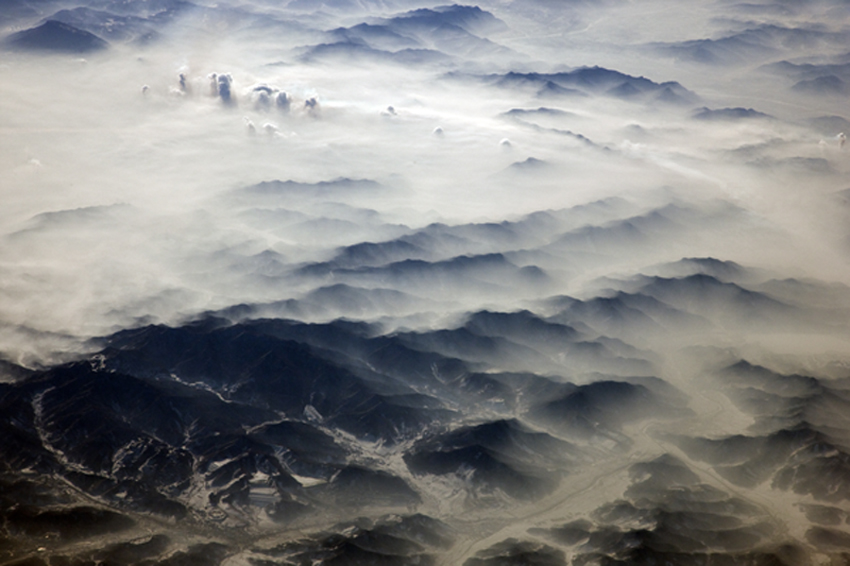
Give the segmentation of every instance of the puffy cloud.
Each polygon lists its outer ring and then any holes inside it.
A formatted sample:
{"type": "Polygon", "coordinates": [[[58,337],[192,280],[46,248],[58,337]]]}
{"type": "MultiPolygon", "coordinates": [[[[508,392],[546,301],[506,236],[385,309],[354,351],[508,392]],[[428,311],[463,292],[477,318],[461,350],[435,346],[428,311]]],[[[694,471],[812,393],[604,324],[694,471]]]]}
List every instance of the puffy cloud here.
{"type": "Polygon", "coordinates": [[[256,128],[254,124],[250,119],[246,117],[245,120],[244,118],[245,122],[246,131],[249,136],[256,136],[257,132],[256,128]]]}
{"type": "Polygon", "coordinates": [[[254,105],[254,109],[258,111],[267,111],[274,109],[283,113],[288,113],[290,109],[291,100],[287,93],[276,87],[265,84],[260,84],[253,87],[250,91],[249,95],[254,105]]]}
{"type": "Polygon", "coordinates": [[[278,91],[275,97],[275,104],[276,108],[282,112],[287,113],[290,111],[291,100],[290,99],[286,92],[278,91]]]}
{"type": "MultiPolygon", "coordinates": [[[[209,83],[209,91],[211,96],[218,98],[226,105],[230,105],[235,103],[233,96],[232,89],[233,79],[231,74],[222,74],[213,72],[207,76],[209,83]]],[[[185,80],[181,78],[181,85],[185,80]]]]}
{"type": "Polygon", "coordinates": [[[320,106],[317,97],[310,97],[305,100],[304,105],[304,109],[308,115],[315,117],[319,115],[320,110],[320,106]]]}
{"type": "Polygon", "coordinates": [[[191,90],[191,88],[186,75],[183,71],[178,76],[178,80],[179,90],[184,93],[189,93],[191,90]]]}
{"type": "Polygon", "coordinates": [[[217,77],[217,91],[218,95],[225,104],[232,104],[234,101],[232,97],[231,87],[233,80],[231,74],[219,74],[217,77]]]}
{"type": "Polygon", "coordinates": [[[259,85],[252,88],[251,95],[254,102],[255,109],[260,110],[267,110],[270,108],[274,91],[273,89],[265,85],[259,85]]]}

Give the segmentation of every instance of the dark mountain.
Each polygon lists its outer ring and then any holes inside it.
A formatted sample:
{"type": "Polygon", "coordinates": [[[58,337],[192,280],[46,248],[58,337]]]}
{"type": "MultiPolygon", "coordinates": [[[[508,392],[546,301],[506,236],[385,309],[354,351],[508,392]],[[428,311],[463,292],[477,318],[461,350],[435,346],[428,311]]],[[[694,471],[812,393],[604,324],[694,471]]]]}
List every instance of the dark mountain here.
{"type": "Polygon", "coordinates": [[[359,42],[372,48],[395,52],[404,49],[422,48],[422,44],[417,40],[393,30],[390,26],[364,23],[347,28],[338,28],[328,33],[338,39],[336,43],[359,42]]]}
{"type": "Polygon", "coordinates": [[[509,539],[484,550],[477,552],[475,556],[467,560],[463,566],[520,566],[532,564],[536,566],[560,566],[565,564],[565,555],[563,551],[538,542],[519,541],[514,539],[509,539]]]}
{"type": "Polygon", "coordinates": [[[718,38],[709,38],[667,43],[654,43],[647,46],[654,52],[684,60],[711,65],[739,65],[762,61],[784,50],[842,45],[846,45],[847,31],[833,31],[822,28],[801,26],[787,27],[769,24],[762,24],[718,38]]]}
{"type": "Polygon", "coordinates": [[[763,71],[784,77],[796,83],[807,81],[807,82],[816,81],[821,78],[826,77],[835,77],[845,82],[850,81],[850,63],[835,63],[825,64],[803,63],[792,63],[788,61],[781,61],[776,63],[772,63],[761,67],[763,71]]]}
{"type": "Polygon", "coordinates": [[[391,241],[378,243],[366,242],[347,247],[341,250],[333,260],[332,265],[349,268],[357,266],[378,266],[406,259],[430,259],[432,252],[421,243],[414,243],[412,238],[405,237],[400,239],[391,241]]]}
{"type": "Polygon", "coordinates": [[[786,559],[800,558],[793,548],[773,549],[768,546],[771,538],[770,517],[762,509],[735,496],[703,483],[684,461],[666,455],[650,461],[636,463],[628,470],[633,484],[625,491],[625,498],[604,505],[592,513],[588,519],[578,519],[550,529],[534,529],[531,533],[571,547],[579,565],[601,560],[611,564],[651,564],[660,563],[683,564],[704,564],[719,561],[731,564],[784,564],[786,559]]]}
{"type": "MultiPolygon", "coordinates": [[[[477,373],[451,354],[507,361],[537,356],[528,345],[565,353],[584,348],[572,328],[543,321],[528,312],[512,314],[481,312],[457,330],[380,335],[375,327],[360,323],[305,324],[279,320],[260,320],[234,324],[212,317],[181,327],[151,326],[120,332],[103,340],[104,350],[89,359],[41,371],[7,370],[17,381],[0,385],[0,484],[11,499],[0,506],[6,539],[15,549],[37,544],[40,530],[62,531],[79,515],[92,528],[84,535],[72,529],[58,538],[56,545],[109,532],[127,533],[127,539],[100,547],[98,556],[158,557],[197,556],[215,564],[231,552],[229,544],[186,546],[161,529],[140,540],[138,517],[180,521],[186,525],[218,525],[252,529],[264,521],[283,525],[296,524],[330,507],[360,513],[365,509],[411,509],[422,503],[421,485],[412,484],[409,475],[361,458],[376,446],[397,450],[416,481],[430,475],[463,477],[472,466],[473,490],[489,498],[499,493],[529,501],[551,491],[582,452],[566,441],[510,418],[452,425],[459,415],[447,407],[481,401],[494,409],[544,404],[560,424],[573,413],[597,427],[616,428],[630,410],[627,396],[593,394],[597,386],[572,386],[531,374],[477,373]],[[38,471],[38,484],[20,474],[20,470],[38,471]],[[603,408],[612,403],[621,405],[618,416],[603,408]],[[14,504],[24,494],[33,507],[14,504]],[[73,485],[73,495],[62,489],[73,485]]],[[[430,526],[421,533],[437,542],[414,541],[426,548],[447,544],[430,526]]]]}
{"type": "Polygon", "coordinates": [[[679,438],[678,443],[691,457],[710,463],[716,471],[729,481],[748,488],[769,482],[773,488],[809,495],[819,501],[836,503],[850,499],[850,484],[847,480],[850,463],[846,434],[850,404],[846,389],[846,380],[823,381],[807,375],[779,373],[742,360],[721,370],[718,375],[730,400],[755,419],[749,433],[717,438],[679,438]]]}
{"type": "Polygon", "coordinates": [[[421,8],[386,18],[379,18],[346,28],[337,28],[328,32],[329,41],[306,48],[302,57],[306,60],[329,58],[355,60],[379,60],[407,64],[437,63],[446,61],[455,56],[473,57],[511,54],[510,50],[484,38],[482,34],[504,31],[508,26],[488,12],[474,6],[449,5],[432,8],[421,8]]]}
{"type": "Polygon", "coordinates": [[[583,251],[595,253],[611,253],[615,249],[621,250],[627,247],[642,247],[653,241],[660,241],[669,235],[682,229],[693,212],[672,204],[663,208],[653,210],[639,215],[612,221],[601,225],[591,224],[574,229],[561,235],[550,244],[544,248],[553,252],[572,253],[583,251]]]}
{"type": "MultiPolygon", "coordinates": [[[[644,77],[636,77],[613,70],[597,67],[582,67],[569,72],[551,73],[523,73],[511,71],[505,74],[488,75],[477,77],[488,84],[505,88],[534,89],[539,96],[553,96],[599,94],[629,100],[656,100],[687,104],[691,104],[699,100],[696,95],[675,82],[656,83],[644,77]]],[[[461,77],[461,75],[447,75],[451,77],[461,77]]]]}
{"type": "Polygon", "coordinates": [[[313,46],[305,50],[301,57],[303,61],[307,62],[326,59],[343,60],[358,62],[376,61],[406,65],[411,64],[439,63],[448,61],[449,57],[440,51],[429,49],[403,49],[396,51],[390,51],[374,48],[358,40],[347,40],[333,43],[326,43],[313,46]]]}
{"type": "Polygon", "coordinates": [[[773,118],[769,115],[750,108],[731,108],[711,109],[704,107],[693,113],[692,117],[697,120],[710,121],[731,121],[749,119],[762,119],[773,118]]]}
{"type": "Polygon", "coordinates": [[[445,5],[430,9],[424,8],[413,10],[388,19],[383,20],[386,25],[398,29],[421,30],[433,30],[448,27],[457,27],[475,34],[507,30],[506,24],[488,12],[476,6],[454,5],[445,5]]]}
{"type": "Polygon", "coordinates": [[[449,527],[441,522],[423,515],[386,516],[376,521],[361,518],[352,524],[336,524],[329,532],[320,532],[290,543],[285,543],[259,552],[265,559],[264,564],[308,564],[319,563],[338,566],[350,564],[420,564],[425,566],[435,564],[434,552],[443,551],[452,546],[454,535],[449,527]]]}
{"type": "Polygon", "coordinates": [[[581,335],[573,328],[566,325],[545,321],[528,311],[521,311],[513,313],[503,313],[487,311],[481,311],[470,316],[465,326],[470,331],[483,335],[505,337],[517,342],[545,350],[557,350],[564,347],[568,343],[581,339],[581,335]]]}
{"type": "Polygon", "coordinates": [[[763,44],[753,38],[747,36],[736,35],[718,39],[706,39],[692,40],[668,44],[651,44],[650,49],[675,58],[698,63],[712,65],[737,65],[744,64],[767,57],[776,53],[775,48],[763,44]]]}
{"type": "Polygon", "coordinates": [[[179,329],[152,327],[136,332],[128,332],[114,339],[108,352],[110,367],[118,371],[139,372],[144,376],[173,375],[186,382],[197,382],[217,392],[230,401],[273,411],[277,414],[301,418],[305,415],[359,435],[390,440],[409,429],[417,429],[429,419],[424,414],[405,406],[393,404],[392,395],[413,393],[400,384],[394,392],[377,393],[375,386],[347,369],[327,360],[308,346],[271,335],[260,327],[237,325],[223,328],[187,327],[179,329]]]}
{"type": "MultiPolygon", "coordinates": [[[[502,291],[509,285],[530,285],[541,289],[549,282],[544,270],[533,266],[520,267],[512,263],[502,254],[483,254],[468,256],[460,256],[433,262],[415,259],[404,260],[374,267],[332,269],[335,280],[354,286],[378,284],[386,288],[405,289],[412,294],[432,298],[444,297],[448,290],[453,289],[457,292],[471,292],[476,288],[482,291],[496,293],[502,291]]],[[[307,266],[299,270],[298,274],[313,277],[322,276],[328,272],[330,266],[325,264],[317,266],[307,266]]]]}
{"type": "Polygon", "coordinates": [[[559,430],[566,431],[572,438],[593,444],[608,439],[620,443],[629,442],[621,433],[621,427],[626,423],[648,418],[655,418],[674,415],[675,411],[661,398],[644,385],[622,381],[601,380],[585,385],[575,387],[531,408],[527,416],[535,421],[548,424],[559,430]]]}
{"type": "MultiPolygon", "coordinates": [[[[537,212],[517,220],[494,223],[474,223],[454,225],[434,223],[391,240],[372,242],[364,242],[340,248],[331,260],[304,266],[300,272],[312,276],[326,276],[338,270],[351,270],[358,268],[387,266],[407,260],[418,260],[432,263],[450,260],[456,257],[456,251],[461,248],[469,253],[489,254],[496,250],[521,250],[547,242],[566,226],[590,220],[607,218],[619,212],[623,203],[612,201],[596,203],[568,210],[537,212]]],[[[270,211],[264,216],[278,224],[293,222],[295,218],[284,209],[279,212],[270,211]]],[[[252,213],[252,218],[256,218],[258,213],[252,213]]],[[[528,166],[534,167],[532,160],[528,166]]]]}
{"type": "Polygon", "coordinates": [[[711,257],[693,257],[689,258],[684,258],[676,262],[660,266],[659,270],[666,276],[676,276],[690,275],[698,273],[709,275],[725,282],[734,282],[743,279],[749,275],[749,271],[741,265],[735,262],[726,260],[721,260],[711,257]]]}
{"type": "MultiPolygon", "coordinates": [[[[2,520],[0,554],[37,543],[44,533],[59,533],[50,547],[111,533],[128,533],[128,542],[101,546],[102,556],[160,557],[164,554],[206,556],[207,563],[217,563],[230,552],[225,545],[213,548],[183,547],[164,532],[139,543],[136,516],[181,521],[188,529],[193,524],[250,526],[262,519],[285,525],[323,509],[409,508],[421,502],[419,493],[396,473],[354,462],[357,442],[391,443],[412,437],[449,413],[441,403],[411,389],[407,370],[398,371],[387,354],[372,356],[369,371],[361,358],[348,361],[345,355],[352,346],[365,355],[364,327],[343,325],[309,327],[276,322],[229,326],[221,320],[210,319],[183,328],[147,327],[106,338],[107,348],[94,358],[38,372],[14,371],[18,381],[0,384],[0,495],[0,516],[2,520]],[[324,341],[338,348],[336,353],[308,345],[324,341]],[[63,485],[88,495],[84,499],[68,494],[63,485]],[[26,469],[38,474],[31,479],[19,474],[26,469]],[[358,376],[349,367],[364,370],[358,376]],[[32,504],[20,505],[20,496],[32,504]]],[[[409,370],[420,364],[432,373],[440,357],[401,354],[409,370]]],[[[421,518],[408,525],[437,541],[430,545],[444,546],[438,527],[428,536],[428,518],[421,518]]]]}
{"type": "Polygon", "coordinates": [[[641,288],[641,293],[651,296],[677,309],[715,321],[727,321],[745,325],[774,324],[787,324],[798,325],[801,321],[795,317],[797,309],[763,293],[751,290],[733,283],[726,283],[712,276],[701,273],[679,278],[667,278],[657,277],[647,278],[641,288]]]}
{"type": "Polygon", "coordinates": [[[131,15],[121,15],[105,11],[97,10],[85,7],[80,7],[72,9],[59,11],[52,15],[50,19],[84,30],[110,41],[128,41],[152,35],[156,33],[148,21],[144,18],[131,15]]]}
{"type": "Polygon", "coordinates": [[[537,90],[536,95],[539,98],[579,97],[587,97],[588,95],[584,92],[580,90],[561,86],[552,80],[547,81],[537,90]]]}
{"type": "Polygon", "coordinates": [[[691,456],[711,463],[714,469],[729,481],[741,486],[751,488],[769,481],[773,488],[812,496],[815,500],[836,503],[843,502],[850,498],[850,483],[847,479],[850,468],[850,454],[839,444],[807,423],[801,421],[799,425],[764,436],[738,436],[719,439],[690,439],[681,441],[682,448],[691,456]]]}
{"type": "Polygon", "coordinates": [[[850,92],[850,85],[845,81],[834,75],[826,75],[809,80],[802,80],[793,85],[792,89],[799,92],[803,92],[808,94],[825,95],[843,95],[850,92]]]}
{"type": "Polygon", "coordinates": [[[845,132],[850,131],[850,121],[841,116],[836,116],[821,116],[811,119],[806,122],[809,126],[824,135],[836,135],[841,132],[845,132]]]}
{"type": "Polygon", "coordinates": [[[574,114],[570,112],[555,108],[539,107],[535,109],[514,108],[504,114],[504,115],[513,117],[536,116],[553,116],[557,117],[568,116],[573,116],[574,114]]]}
{"type": "Polygon", "coordinates": [[[503,420],[475,426],[464,427],[420,443],[404,457],[409,467],[416,474],[446,475],[451,474],[462,476],[471,473],[469,478],[475,491],[484,494],[489,494],[496,490],[504,491],[509,496],[522,499],[538,497],[554,489],[564,468],[563,464],[578,456],[577,450],[569,444],[544,433],[532,432],[516,421],[503,420]],[[562,463],[561,472],[554,473],[550,471],[554,462],[562,463]]]}
{"type": "Polygon", "coordinates": [[[37,27],[12,34],[5,41],[6,45],[14,49],[33,51],[45,51],[71,53],[90,53],[103,50],[108,47],[108,43],[99,37],[91,33],[59,21],[49,20],[37,27]]]}
{"type": "Polygon", "coordinates": [[[681,332],[688,328],[705,328],[710,325],[707,320],[687,315],[651,297],[637,294],[618,293],[610,297],[598,297],[584,301],[575,301],[556,318],[559,320],[580,321],[608,335],[621,336],[625,333],[635,333],[648,335],[672,331],[681,332]]]}

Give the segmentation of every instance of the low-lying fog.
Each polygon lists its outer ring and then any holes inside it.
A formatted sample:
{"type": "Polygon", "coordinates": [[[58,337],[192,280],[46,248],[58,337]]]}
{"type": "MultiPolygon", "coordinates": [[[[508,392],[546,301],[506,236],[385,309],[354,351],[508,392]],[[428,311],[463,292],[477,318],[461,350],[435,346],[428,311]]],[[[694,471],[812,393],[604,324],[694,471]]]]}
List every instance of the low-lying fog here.
{"type": "Polygon", "coordinates": [[[850,261],[850,145],[850,5],[840,0],[747,3],[485,1],[473,6],[410,0],[302,0],[219,4],[173,0],[11,0],[0,9],[0,376],[0,559],[3,563],[418,564],[838,564],[850,554],[850,261]]]}

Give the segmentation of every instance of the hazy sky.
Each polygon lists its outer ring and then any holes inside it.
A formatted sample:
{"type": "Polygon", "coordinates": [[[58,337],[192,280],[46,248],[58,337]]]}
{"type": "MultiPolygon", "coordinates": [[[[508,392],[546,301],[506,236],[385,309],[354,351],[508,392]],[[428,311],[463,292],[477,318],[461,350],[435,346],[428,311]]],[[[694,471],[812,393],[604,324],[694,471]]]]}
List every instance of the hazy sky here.
{"type": "MultiPolygon", "coordinates": [[[[359,41],[377,54],[320,52],[308,46],[339,42],[341,26],[380,22],[414,6],[407,3],[204,6],[120,35],[104,52],[73,54],[5,52],[2,70],[3,265],[4,323],[86,336],[128,324],[123,315],[165,317],[245,301],[283,298],[258,291],[235,261],[269,249],[284,255],[286,264],[328,256],[336,246],[391,237],[390,224],[412,229],[434,221],[502,221],[533,211],[562,208],[610,196],[728,202],[742,208],[768,237],[788,238],[786,246],[769,246],[755,234],[735,238],[721,231],[693,243],[692,254],[773,263],[843,280],[841,217],[831,199],[841,189],[847,163],[838,142],[842,121],[807,123],[807,119],[840,114],[846,108],[843,96],[794,91],[794,78],[767,71],[764,65],[781,61],[820,66],[847,60],[842,4],[813,1],[806,6],[709,3],[686,7],[667,2],[568,4],[498,2],[480,6],[493,14],[471,33],[440,33],[410,29],[405,43],[387,33],[359,41]],[[236,190],[274,179],[313,183],[341,178],[370,179],[382,189],[339,197],[344,204],[380,213],[354,221],[357,230],[321,230],[316,234],[258,224],[249,218],[256,207],[277,208],[279,203],[236,197],[236,190]],[[539,96],[539,84],[494,88],[488,76],[506,72],[556,72],[597,65],[660,83],[677,80],[694,98],[679,105],[599,93],[539,96]],[[695,108],[751,107],[771,118],[693,120],[695,108]],[[441,52],[418,63],[390,60],[401,46],[441,52]],[[229,76],[230,101],[211,95],[213,73],[229,76]],[[288,114],[267,101],[281,90],[292,100],[288,114]],[[144,45],[126,39],[154,27],[158,38],[144,45]],[[508,168],[530,157],[547,163],[534,171],[508,168]],[[558,112],[506,115],[510,110],[542,107],[558,112]],[[270,87],[264,103],[253,90],[258,84],[270,87]]],[[[311,219],[324,217],[329,198],[284,203],[311,219]]],[[[8,30],[23,29],[66,5],[38,4],[38,15],[8,23],[8,30]]],[[[350,210],[337,209],[333,214],[349,221],[350,210]]],[[[150,10],[139,4],[134,15],[149,16],[150,10]]],[[[631,269],[648,261],[630,256],[631,269]]]]}

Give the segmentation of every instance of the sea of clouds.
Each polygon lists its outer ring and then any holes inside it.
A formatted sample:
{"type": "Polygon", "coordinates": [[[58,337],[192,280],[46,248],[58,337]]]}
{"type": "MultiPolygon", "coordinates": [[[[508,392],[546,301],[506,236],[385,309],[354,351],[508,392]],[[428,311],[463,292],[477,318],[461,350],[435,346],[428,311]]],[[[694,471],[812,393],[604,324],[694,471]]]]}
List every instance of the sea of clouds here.
{"type": "Polygon", "coordinates": [[[733,2],[491,0],[466,6],[407,0],[239,2],[10,0],[0,16],[0,366],[2,505],[0,559],[84,563],[202,560],[228,564],[709,564],[838,564],[850,554],[850,261],[850,145],[850,4],[840,0],[733,2]]]}

